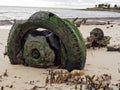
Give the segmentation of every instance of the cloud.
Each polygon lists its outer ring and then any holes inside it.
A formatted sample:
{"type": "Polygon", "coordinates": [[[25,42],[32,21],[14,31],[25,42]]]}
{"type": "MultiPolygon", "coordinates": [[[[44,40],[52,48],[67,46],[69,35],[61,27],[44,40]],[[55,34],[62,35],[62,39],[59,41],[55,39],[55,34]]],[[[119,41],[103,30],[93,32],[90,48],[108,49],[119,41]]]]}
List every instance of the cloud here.
{"type": "Polygon", "coordinates": [[[120,3],[120,0],[0,0],[0,5],[4,5],[15,6],[26,6],[41,7],[59,7],[74,8],[82,8],[91,7],[95,5],[95,4],[104,3],[116,4],[120,3]]]}

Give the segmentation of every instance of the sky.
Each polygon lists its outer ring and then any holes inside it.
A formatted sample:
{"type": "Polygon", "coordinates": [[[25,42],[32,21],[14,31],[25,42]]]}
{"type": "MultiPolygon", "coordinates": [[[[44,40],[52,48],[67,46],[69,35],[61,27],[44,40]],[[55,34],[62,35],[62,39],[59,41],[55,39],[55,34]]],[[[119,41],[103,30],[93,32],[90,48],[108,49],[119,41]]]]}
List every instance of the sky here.
{"type": "Polygon", "coordinates": [[[34,7],[49,7],[64,8],[84,8],[93,7],[97,4],[102,3],[114,5],[115,4],[120,5],[120,0],[0,0],[0,5],[4,6],[2,5],[9,6],[19,6],[34,7]]]}

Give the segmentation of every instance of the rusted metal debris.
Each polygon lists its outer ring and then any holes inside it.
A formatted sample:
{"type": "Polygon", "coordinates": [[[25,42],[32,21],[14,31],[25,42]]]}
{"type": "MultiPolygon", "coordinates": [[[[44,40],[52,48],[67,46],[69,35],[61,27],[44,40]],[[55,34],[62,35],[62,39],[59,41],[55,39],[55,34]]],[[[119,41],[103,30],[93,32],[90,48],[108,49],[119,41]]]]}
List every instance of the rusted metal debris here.
{"type": "Polygon", "coordinates": [[[77,20],[80,18],[76,17],[75,20],[74,18],[72,22],[78,27],[80,27],[80,26],[82,23],[85,24],[87,20],[88,19],[84,18],[81,20],[77,20]]]}
{"type": "Polygon", "coordinates": [[[107,46],[107,51],[116,51],[120,52],[120,45],[115,45],[111,46],[107,46]]]}
{"type": "Polygon", "coordinates": [[[103,47],[107,46],[110,42],[111,37],[109,36],[104,36],[104,33],[102,29],[98,28],[94,28],[90,33],[90,35],[88,38],[87,36],[86,43],[87,48],[94,47],[103,47]]]}

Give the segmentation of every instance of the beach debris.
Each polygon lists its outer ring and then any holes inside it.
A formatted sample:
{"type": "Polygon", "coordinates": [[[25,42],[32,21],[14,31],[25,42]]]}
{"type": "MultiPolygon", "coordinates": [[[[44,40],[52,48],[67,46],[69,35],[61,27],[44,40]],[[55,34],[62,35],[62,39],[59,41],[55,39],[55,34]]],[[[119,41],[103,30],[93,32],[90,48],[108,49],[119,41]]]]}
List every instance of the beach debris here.
{"type": "Polygon", "coordinates": [[[34,85],[35,81],[30,81],[29,83],[30,85],[34,85]]]}
{"type": "Polygon", "coordinates": [[[29,90],[37,90],[38,88],[38,86],[35,86],[31,89],[29,90]]]}
{"type": "Polygon", "coordinates": [[[85,24],[87,20],[88,19],[84,18],[81,20],[77,20],[80,18],[76,17],[78,18],[73,19],[72,23],[73,22],[77,27],[81,27],[80,26],[82,23],[85,24]]]}
{"type": "Polygon", "coordinates": [[[1,86],[1,90],[4,90],[4,86],[1,86]]]}
{"type": "Polygon", "coordinates": [[[5,46],[5,52],[3,53],[4,57],[7,55],[7,46],[5,46]]]}
{"type": "Polygon", "coordinates": [[[110,23],[110,21],[107,21],[108,26],[110,23]]]}
{"type": "Polygon", "coordinates": [[[49,81],[48,77],[47,75],[45,82],[45,85],[46,87],[49,81]]]}
{"type": "Polygon", "coordinates": [[[11,85],[7,84],[8,85],[4,85],[6,86],[4,87],[13,88],[13,85],[11,85]]]}
{"type": "Polygon", "coordinates": [[[109,36],[104,36],[103,30],[99,28],[95,28],[90,32],[90,36],[88,37],[87,37],[86,41],[87,39],[86,44],[87,48],[94,47],[92,48],[97,47],[103,47],[107,46],[110,42],[111,37],[109,36]]]}
{"type": "Polygon", "coordinates": [[[4,54],[4,58],[7,54],[7,53],[6,51],[4,54]]]}
{"type": "Polygon", "coordinates": [[[110,26],[113,27],[113,25],[110,26]]]}
{"type": "Polygon", "coordinates": [[[120,45],[116,45],[110,46],[111,45],[107,46],[107,51],[116,51],[120,52],[120,45]]]}
{"type": "Polygon", "coordinates": [[[113,84],[111,82],[112,78],[110,74],[94,75],[90,75],[82,74],[81,76],[81,72],[83,71],[78,70],[78,71],[76,70],[70,73],[70,72],[63,71],[59,70],[60,71],[51,71],[49,72],[53,74],[51,75],[49,75],[48,74],[47,81],[47,85],[50,84],[60,84],[65,83],[67,85],[74,85],[74,89],[77,90],[75,89],[79,90],[77,89],[82,90],[113,90],[113,87],[111,86],[116,86],[118,89],[120,85],[119,83],[111,85],[113,84]],[[53,79],[52,81],[51,83],[51,79],[53,79]],[[54,75],[54,79],[53,76],[51,76],[54,75]]]}
{"type": "Polygon", "coordinates": [[[114,86],[118,87],[120,90],[120,83],[115,83],[117,84],[111,84],[114,86]]]}
{"type": "Polygon", "coordinates": [[[80,18],[77,17],[72,20],[73,23],[80,18]]]}
{"type": "MultiPolygon", "coordinates": [[[[29,19],[24,22],[15,22],[10,30],[7,42],[7,53],[5,53],[5,55],[7,54],[10,60],[11,64],[22,64],[28,66],[43,68],[46,68],[54,66],[57,67],[61,68],[63,67],[69,71],[73,71],[71,70],[76,69],[82,70],[84,68],[86,59],[86,48],[84,39],[79,30],[75,25],[75,24],[70,21],[66,19],[62,19],[60,18],[56,15],[51,12],[45,11],[39,11],[32,15],[29,19]]],[[[84,24],[86,21],[85,17],[83,20],[78,23],[79,25],[83,22],[84,24]]]]}
{"type": "Polygon", "coordinates": [[[21,79],[21,77],[15,76],[14,77],[14,78],[18,78],[21,79]]]}
{"type": "MultiPolygon", "coordinates": [[[[49,85],[53,84],[51,85],[57,84],[61,84],[65,83],[67,85],[74,85],[74,89],[77,90],[114,90],[112,86],[116,86],[119,90],[120,84],[120,83],[114,84],[111,83],[112,78],[110,74],[94,75],[86,75],[83,71],[77,70],[74,71],[74,69],[72,72],[68,72],[61,70],[55,71],[57,70],[53,71],[53,70],[48,72],[50,72],[50,75],[47,76],[47,84],[45,87],[46,89],[47,85],[48,85],[51,84],[49,85]],[[51,79],[53,79],[52,81],[51,83],[51,79]]],[[[48,88],[47,88],[48,90],[50,89],[48,88]]],[[[46,84],[46,81],[45,82],[46,84]]]]}
{"type": "Polygon", "coordinates": [[[4,77],[8,77],[8,75],[7,68],[3,74],[4,77]]]}
{"type": "Polygon", "coordinates": [[[13,88],[13,85],[10,85],[10,88],[13,88]]]}
{"type": "MultiPolygon", "coordinates": [[[[11,85],[6,84],[8,85],[5,85],[5,87],[9,88],[13,88],[13,87],[12,83],[11,85]]],[[[1,86],[1,90],[4,90],[4,86],[1,86]]]]}

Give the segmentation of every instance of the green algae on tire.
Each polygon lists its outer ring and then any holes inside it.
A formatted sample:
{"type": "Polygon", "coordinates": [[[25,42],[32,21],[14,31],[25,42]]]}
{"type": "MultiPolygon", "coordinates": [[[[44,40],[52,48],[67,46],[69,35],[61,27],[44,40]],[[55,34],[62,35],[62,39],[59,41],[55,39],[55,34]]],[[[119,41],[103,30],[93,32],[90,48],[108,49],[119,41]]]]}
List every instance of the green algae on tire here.
{"type": "Polygon", "coordinates": [[[60,60],[64,63],[65,63],[65,68],[69,71],[73,70],[74,69],[83,69],[85,64],[86,58],[86,50],[85,43],[81,34],[77,28],[76,28],[74,24],[66,20],[64,20],[60,18],[54,14],[50,12],[42,11],[39,12],[37,12],[30,17],[26,22],[22,23],[17,23],[11,28],[10,33],[8,39],[7,47],[8,49],[8,55],[10,59],[12,65],[13,64],[22,64],[24,62],[23,49],[24,49],[21,43],[25,34],[31,30],[36,30],[38,28],[44,28],[52,32],[57,36],[58,36],[62,44],[62,47],[64,50],[63,49],[61,55],[65,61],[60,60]],[[65,55],[62,55],[63,54],[65,55]]]}

